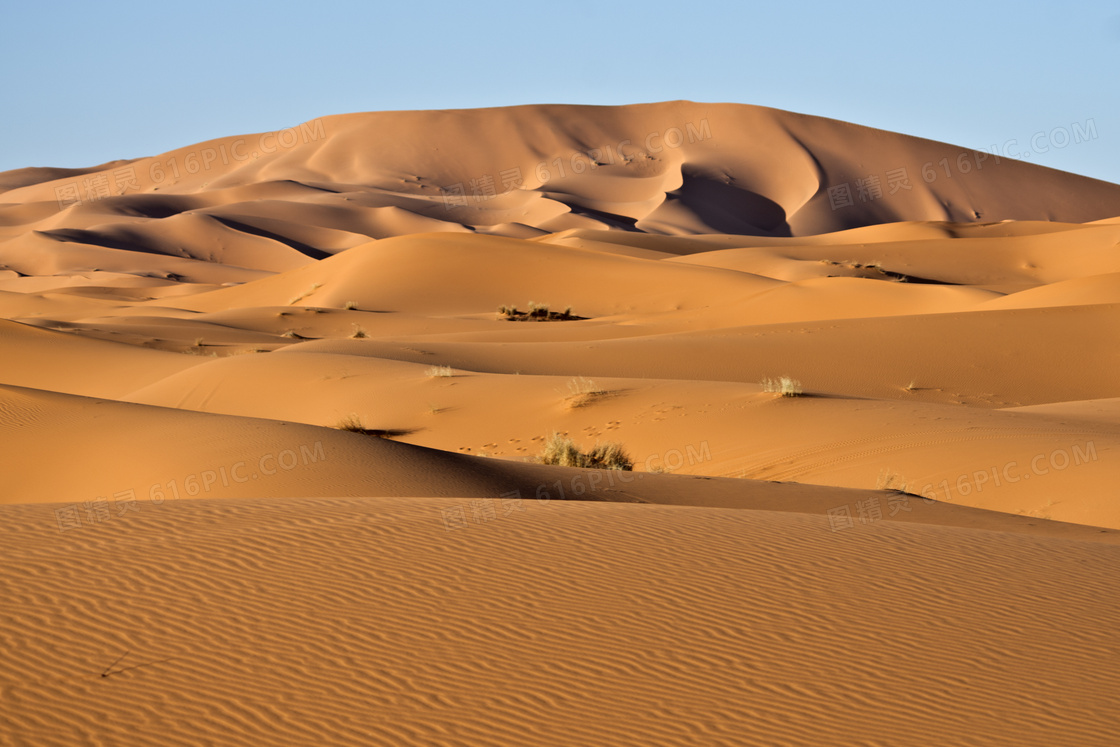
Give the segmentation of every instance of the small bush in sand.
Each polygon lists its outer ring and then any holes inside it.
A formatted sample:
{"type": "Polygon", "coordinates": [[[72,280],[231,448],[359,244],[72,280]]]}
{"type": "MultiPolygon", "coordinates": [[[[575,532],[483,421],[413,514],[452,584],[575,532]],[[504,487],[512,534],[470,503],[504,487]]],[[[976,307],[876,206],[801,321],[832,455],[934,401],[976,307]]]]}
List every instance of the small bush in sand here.
{"type": "Polygon", "coordinates": [[[355,414],[351,414],[338,422],[334,427],[340,430],[351,432],[376,438],[389,439],[400,436],[407,435],[413,432],[413,429],[377,429],[364,427],[359,416],[355,414]]]}
{"type": "Polygon", "coordinates": [[[357,306],[356,302],[352,301],[347,301],[344,305],[345,310],[356,310],[357,306]]]}
{"type": "Polygon", "coordinates": [[[289,302],[289,305],[294,304],[306,298],[322,287],[322,283],[314,283],[308,290],[301,294],[292,298],[289,302]]]}
{"type": "Polygon", "coordinates": [[[530,301],[527,311],[521,311],[513,305],[500,305],[497,310],[500,318],[509,321],[534,321],[538,322],[555,321],[571,321],[584,319],[572,314],[572,307],[568,306],[562,311],[551,311],[549,304],[540,304],[530,301]]]}
{"type": "Polygon", "coordinates": [[[354,413],[338,421],[335,428],[340,430],[364,434],[366,430],[363,426],[360,417],[354,413]]]}
{"type": "Polygon", "coordinates": [[[582,376],[578,376],[571,379],[568,383],[569,390],[572,395],[587,394],[600,394],[604,391],[596,385],[594,381],[586,378],[582,376]]]}
{"type": "Polygon", "coordinates": [[[569,409],[574,409],[590,405],[598,399],[607,395],[607,391],[596,385],[594,381],[580,376],[571,379],[568,383],[568,387],[570,394],[565,400],[569,409]]]}
{"type": "Polygon", "coordinates": [[[350,336],[351,339],[364,339],[368,337],[367,333],[366,333],[362,327],[355,325],[354,331],[350,336]]]}
{"type": "Polygon", "coordinates": [[[773,393],[777,393],[784,397],[795,397],[800,396],[803,392],[801,382],[786,376],[782,376],[777,379],[766,378],[761,383],[764,392],[773,393]]]}
{"type": "Polygon", "coordinates": [[[889,469],[885,469],[880,472],[875,489],[893,491],[921,497],[915,490],[911,490],[908,481],[901,475],[889,469]]]}
{"type": "Polygon", "coordinates": [[[614,442],[598,443],[589,451],[585,453],[580,450],[571,439],[554,431],[546,441],[539,459],[542,464],[595,469],[609,469],[630,471],[633,467],[633,463],[620,444],[614,442]]]}
{"type": "Polygon", "coordinates": [[[448,366],[433,366],[426,369],[425,374],[428,378],[453,377],[453,370],[448,366]]]}
{"type": "Polygon", "coordinates": [[[633,463],[620,443],[614,442],[597,443],[586,455],[592,467],[618,470],[632,471],[633,463]]]}

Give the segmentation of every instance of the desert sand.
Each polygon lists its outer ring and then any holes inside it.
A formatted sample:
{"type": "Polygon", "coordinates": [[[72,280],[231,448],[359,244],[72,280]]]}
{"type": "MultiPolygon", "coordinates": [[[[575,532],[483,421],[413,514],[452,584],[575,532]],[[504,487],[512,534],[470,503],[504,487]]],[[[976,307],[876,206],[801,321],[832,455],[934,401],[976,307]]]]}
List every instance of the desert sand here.
{"type": "Polygon", "coordinates": [[[9,745],[632,745],[1113,745],[1117,735],[1120,482],[1120,186],[951,145],[758,106],[675,102],[619,107],[548,106],[342,115],[87,169],[31,168],[0,174],[0,588],[0,744],[9,745]],[[633,460],[632,472],[541,464],[545,442],[555,431],[582,448],[618,441],[633,460]],[[544,306],[554,321],[517,320],[497,309],[544,306]],[[788,378],[788,397],[763,383],[788,378]]]}

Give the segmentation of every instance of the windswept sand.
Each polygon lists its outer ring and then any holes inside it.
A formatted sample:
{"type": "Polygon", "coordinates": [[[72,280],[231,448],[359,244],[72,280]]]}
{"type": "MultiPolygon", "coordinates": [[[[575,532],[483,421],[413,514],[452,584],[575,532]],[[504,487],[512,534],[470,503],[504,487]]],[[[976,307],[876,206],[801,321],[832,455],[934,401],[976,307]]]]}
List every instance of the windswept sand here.
{"type": "Polygon", "coordinates": [[[757,107],[674,102],[615,108],[554,106],[346,115],[88,169],[25,169],[0,175],[0,535],[1,744],[768,745],[1111,745],[1115,742],[1120,509],[1120,186],[902,135],[757,107]],[[553,430],[587,446],[618,440],[635,460],[634,473],[558,468],[533,461],[553,430]],[[505,321],[496,309],[535,302],[579,318],[545,323],[505,321]],[[760,383],[786,375],[801,382],[801,396],[783,398],[760,383]],[[383,438],[338,430],[350,418],[383,438]]]}

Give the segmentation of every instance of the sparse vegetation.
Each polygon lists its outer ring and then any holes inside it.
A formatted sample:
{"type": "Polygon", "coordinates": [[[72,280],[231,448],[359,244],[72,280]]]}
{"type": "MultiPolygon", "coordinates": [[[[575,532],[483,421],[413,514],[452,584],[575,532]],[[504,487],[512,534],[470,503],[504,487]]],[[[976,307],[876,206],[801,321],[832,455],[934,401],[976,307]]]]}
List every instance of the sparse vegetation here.
{"type": "Polygon", "coordinates": [[[338,422],[334,427],[340,430],[364,434],[365,430],[362,424],[359,416],[355,414],[351,414],[338,422]]]}
{"type": "Polygon", "coordinates": [[[582,394],[603,393],[602,389],[596,385],[594,381],[586,378],[582,376],[578,376],[571,379],[568,383],[569,392],[574,395],[582,394]]]}
{"type": "Polygon", "coordinates": [[[878,476],[876,487],[877,490],[887,490],[910,494],[911,495],[919,495],[914,491],[910,490],[907,480],[901,475],[889,469],[883,469],[878,476]]]}
{"type": "Polygon", "coordinates": [[[848,277],[859,277],[867,279],[883,279],[893,282],[909,282],[912,278],[906,274],[887,270],[880,261],[876,260],[864,263],[851,260],[839,261],[828,259],[820,259],[819,263],[853,271],[855,275],[844,275],[848,277]]]}
{"type": "Polygon", "coordinates": [[[633,470],[633,462],[619,443],[615,442],[598,443],[587,452],[582,452],[571,439],[554,431],[546,441],[539,458],[542,464],[597,469],[609,469],[629,471],[633,470]]]}
{"type": "Polygon", "coordinates": [[[357,325],[354,325],[354,330],[350,336],[351,339],[364,339],[368,337],[367,333],[365,332],[363,328],[357,325]]]}
{"type": "Polygon", "coordinates": [[[568,407],[573,409],[589,405],[598,398],[607,394],[606,390],[597,386],[595,382],[582,376],[578,376],[568,381],[568,387],[570,394],[566,399],[568,407]]]}
{"type": "Polygon", "coordinates": [[[347,310],[357,310],[357,305],[355,301],[346,301],[343,307],[347,310]]]}
{"type": "Polygon", "coordinates": [[[796,397],[803,394],[801,382],[788,376],[782,376],[777,379],[766,378],[761,383],[764,392],[773,393],[777,393],[784,397],[796,397]]]}
{"type": "Polygon", "coordinates": [[[549,304],[540,304],[530,301],[528,305],[528,311],[520,311],[514,306],[502,305],[498,307],[499,318],[509,321],[565,321],[580,320],[585,318],[572,315],[572,306],[567,306],[562,312],[551,311],[549,304]]]}
{"type": "Polygon", "coordinates": [[[451,377],[454,375],[451,367],[447,366],[432,366],[425,370],[425,375],[431,378],[451,377]]]}
{"type": "Polygon", "coordinates": [[[308,297],[317,290],[322,287],[322,283],[314,283],[307,291],[293,298],[289,301],[289,305],[294,304],[308,297]]]}
{"type": "Polygon", "coordinates": [[[338,422],[334,427],[337,429],[377,438],[382,438],[387,439],[408,434],[414,431],[410,429],[373,429],[364,427],[359,416],[355,414],[351,414],[338,422]]]}

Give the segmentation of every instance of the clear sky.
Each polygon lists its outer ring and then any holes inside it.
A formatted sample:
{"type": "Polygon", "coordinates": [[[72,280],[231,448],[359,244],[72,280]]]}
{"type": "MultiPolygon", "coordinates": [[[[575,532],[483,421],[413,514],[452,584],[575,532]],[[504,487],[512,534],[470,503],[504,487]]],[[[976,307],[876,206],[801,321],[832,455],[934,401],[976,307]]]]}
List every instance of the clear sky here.
{"type": "Polygon", "coordinates": [[[319,0],[315,2],[8,2],[0,7],[1,171],[26,166],[88,166],[110,160],[150,155],[215,137],[274,130],[324,115],[361,111],[480,107],[532,103],[620,104],[675,99],[748,103],[825,116],[976,148],[997,147],[1005,157],[1030,151],[1024,160],[1120,183],[1120,1],[1054,3],[975,0],[971,2],[725,2],[682,0],[626,4],[586,2],[537,3],[475,0],[380,3],[319,0]]]}

